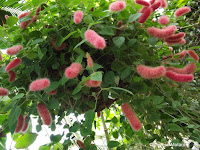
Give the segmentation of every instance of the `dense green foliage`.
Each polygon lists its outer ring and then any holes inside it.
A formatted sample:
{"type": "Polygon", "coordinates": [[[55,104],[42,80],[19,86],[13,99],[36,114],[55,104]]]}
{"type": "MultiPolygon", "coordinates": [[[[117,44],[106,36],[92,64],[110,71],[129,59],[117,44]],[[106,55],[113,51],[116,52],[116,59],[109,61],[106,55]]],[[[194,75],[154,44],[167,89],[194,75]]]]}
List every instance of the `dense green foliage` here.
{"type": "MultiPolygon", "coordinates": [[[[142,15],[136,12],[142,7],[135,4],[134,1],[127,0],[127,6],[125,10],[117,13],[111,13],[108,8],[111,1],[101,0],[59,0],[46,2],[46,0],[30,0],[24,4],[18,2],[18,0],[9,0],[2,5],[15,8],[20,6],[22,10],[31,10],[33,16],[37,7],[44,3],[44,10],[40,12],[37,22],[30,24],[26,29],[22,30],[18,25],[22,20],[15,17],[9,17],[4,25],[0,27],[0,48],[5,49],[14,45],[22,44],[24,48],[17,56],[22,59],[22,63],[14,70],[17,74],[15,82],[9,83],[8,79],[8,75],[5,71],[6,65],[16,56],[11,56],[3,55],[3,60],[0,64],[1,68],[0,81],[2,87],[7,88],[10,92],[7,99],[3,98],[0,99],[0,125],[5,133],[11,132],[13,135],[17,122],[17,118],[20,114],[33,115],[38,116],[37,107],[37,102],[43,102],[48,108],[52,116],[53,122],[50,126],[51,130],[55,130],[55,125],[60,124],[62,119],[72,113],[76,116],[84,113],[84,120],[77,120],[71,125],[66,122],[65,128],[68,128],[70,132],[67,137],[61,137],[64,135],[51,135],[51,142],[49,146],[44,146],[47,150],[51,146],[59,142],[61,138],[66,140],[62,144],[65,150],[72,145],[74,141],[73,136],[79,130],[85,145],[89,149],[98,149],[91,141],[95,140],[95,134],[92,130],[93,127],[97,128],[102,121],[95,116],[95,112],[104,111],[105,122],[109,123],[108,131],[111,141],[107,143],[110,148],[117,147],[117,150],[129,148],[142,149],[152,149],[150,145],[154,142],[165,144],[169,141],[173,143],[184,143],[184,138],[193,140],[200,143],[199,94],[199,62],[195,62],[197,66],[195,73],[195,80],[190,83],[176,83],[166,78],[147,80],[140,77],[136,71],[136,65],[141,64],[154,67],[162,65],[162,57],[170,55],[169,47],[162,41],[147,34],[147,28],[153,26],[161,28],[163,27],[156,22],[152,22],[152,18],[158,18],[160,14],[154,12],[143,26],[136,21],[142,15]],[[133,131],[121,111],[119,106],[124,102],[128,102],[132,107],[140,120],[142,124],[142,129],[137,132],[133,131]],[[88,28],[95,30],[98,34],[105,38],[107,46],[104,50],[98,50],[85,41],[84,34],[88,28]],[[50,87],[40,92],[29,92],[29,84],[36,79],[45,77],[49,78],[51,82],[50,87]],[[84,69],[80,76],[74,79],[67,79],[64,75],[64,70],[73,62],[81,63],[84,69]],[[80,8],[84,13],[83,21],[79,24],[74,24],[73,19],[74,12],[80,8]],[[84,85],[89,78],[98,81],[102,81],[101,87],[97,88],[89,88],[84,85]],[[94,62],[94,69],[87,68],[86,52],[89,52],[94,62]],[[63,42],[66,44],[66,49],[58,51],[52,46],[52,40],[56,40],[56,47],[60,47],[63,42]],[[126,27],[119,32],[117,25],[121,19],[126,27]],[[46,93],[54,90],[57,89],[58,93],[52,97],[46,93]],[[56,115],[59,117],[57,122],[54,120],[56,115]]],[[[178,27],[178,31],[186,32],[186,38],[187,44],[174,46],[173,54],[177,53],[185,49],[199,49],[199,42],[195,41],[193,34],[198,34],[199,30],[194,28],[193,24],[199,25],[199,18],[195,15],[200,13],[195,11],[199,8],[192,9],[191,14],[175,19],[174,16],[174,11],[181,6],[188,5],[195,6],[194,2],[187,0],[176,0],[169,3],[169,7],[162,13],[170,17],[170,24],[174,24],[178,27]],[[188,29],[192,34],[188,34],[188,29]]],[[[20,141],[14,146],[17,148],[23,148],[29,146],[38,135],[29,131],[21,137],[16,136],[15,142],[20,141]],[[26,141],[23,145],[18,144],[23,140],[26,141]]],[[[179,61],[169,60],[167,66],[183,67],[193,61],[191,58],[187,57],[179,61]]],[[[37,131],[40,132],[42,123],[41,118],[38,121],[37,131]]],[[[169,146],[165,149],[179,149],[180,147],[169,146]]],[[[5,139],[1,137],[1,142],[4,143],[5,139]]],[[[28,16],[25,20],[31,20],[28,16]]],[[[187,149],[184,145],[181,149],[187,149]]]]}

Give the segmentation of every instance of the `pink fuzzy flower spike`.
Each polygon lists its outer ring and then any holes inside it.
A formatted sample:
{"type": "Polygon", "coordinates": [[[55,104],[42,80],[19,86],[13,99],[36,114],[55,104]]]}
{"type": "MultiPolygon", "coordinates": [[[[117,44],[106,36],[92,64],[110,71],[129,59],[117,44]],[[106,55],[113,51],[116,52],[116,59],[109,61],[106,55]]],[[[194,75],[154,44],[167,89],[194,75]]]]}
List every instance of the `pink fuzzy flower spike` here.
{"type": "Polygon", "coordinates": [[[99,87],[101,85],[101,81],[99,81],[87,80],[85,83],[86,86],[89,87],[99,87]]]}
{"type": "Polygon", "coordinates": [[[40,102],[37,106],[37,109],[39,114],[43,121],[43,124],[46,125],[51,125],[52,121],[52,119],[51,114],[50,114],[48,109],[47,108],[45,104],[41,103],[40,102]]]}
{"type": "Polygon", "coordinates": [[[168,0],[160,0],[162,4],[161,5],[162,8],[166,8],[168,6],[167,1],[168,0]]]}
{"type": "Polygon", "coordinates": [[[87,63],[88,67],[91,68],[93,67],[93,61],[89,53],[86,53],[87,63]]]}
{"type": "Polygon", "coordinates": [[[50,82],[49,79],[45,78],[41,79],[38,79],[34,81],[30,84],[29,89],[30,91],[34,91],[34,92],[43,90],[48,87],[50,86],[50,82]]]}
{"type": "Polygon", "coordinates": [[[7,65],[5,71],[9,72],[11,70],[16,67],[22,62],[20,58],[17,58],[15,59],[7,65]]]}
{"type": "Polygon", "coordinates": [[[172,51],[173,51],[173,47],[169,47],[169,50],[172,51]]]}
{"type": "Polygon", "coordinates": [[[24,116],[21,114],[20,114],[17,121],[17,125],[15,131],[15,133],[19,133],[22,129],[24,124],[24,116]]]}
{"type": "Polygon", "coordinates": [[[22,132],[26,132],[29,126],[29,122],[27,122],[27,121],[29,117],[27,115],[24,119],[24,124],[22,128],[22,132]]]}
{"type": "Polygon", "coordinates": [[[152,13],[152,8],[150,7],[148,7],[140,17],[138,21],[140,23],[144,23],[149,17],[152,13]]]}
{"type": "Polygon", "coordinates": [[[16,77],[16,73],[15,72],[11,70],[11,71],[8,72],[9,76],[9,82],[13,82],[14,81],[16,77]]]}
{"type": "Polygon", "coordinates": [[[163,15],[164,16],[162,16],[158,19],[158,23],[162,25],[165,25],[169,23],[169,18],[168,17],[163,15]]]}
{"type": "Polygon", "coordinates": [[[135,114],[132,109],[128,103],[124,103],[121,105],[121,109],[123,113],[126,117],[133,130],[138,131],[141,129],[141,123],[137,116],[135,114]]]}
{"type": "Polygon", "coordinates": [[[116,12],[124,10],[126,6],[126,3],[123,1],[118,1],[111,3],[109,6],[109,10],[113,12],[116,12]]]}
{"type": "Polygon", "coordinates": [[[166,38],[174,34],[176,30],[176,26],[175,25],[171,25],[162,29],[157,28],[153,27],[149,27],[147,30],[148,34],[150,34],[152,36],[159,38],[166,38]]]}
{"type": "Polygon", "coordinates": [[[182,37],[181,43],[183,46],[186,42],[187,41],[183,38],[182,37]]]}
{"type": "Polygon", "coordinates": [[[191,11],[190,7],[184,6],[186,7],[182,7],[176,10],[174,16],[178,18],[179,17],[180,17],[185,14],[191,11]]]}
{"type": "Polygon", "coordinates": [[[23,46],[21,45],[17,45],[12,47],[11,47],[7,49],[7,54],[10,55],[15,55],[20,52],[21,49],[23,49],[23,46]]]}
{"type": "Polygon", "coordinates": [[[164,76],[164,75],[166,71],[164,67],[165,66],[154,67],[150,67],[142,65],[138,65],[137,68],[137,73],[141,75],[143,78],[148,79],[154,79],[159,78],[163,76],[164,76]]]}
{"type": "Polygon", "coordinates": [[[1,88],[0,86],[0,96],[7,96],[8,94],[8,90],[4,88],[1,88]]]}
{"type": "Polygon", "coordinates": [[[170,79],[177,82],[189,82],[193,81],[194,77],[192,74],[179,74],[172,71],[166,71],[166,72],[165,76],[170,79]]]}
{"type": "Polygon", "coordinates": [[[180,56],[177,58],[175,58],[175,60],[179,60],[183,58],[184,58],[187,53],[187,50],[185,50],[181,52],[174,55],[175,56],[180,56]]]}
{"type": "Polygon", "coordinates": [[[183,38],[185,35],[185,33],[184,32],[180,32],[180,33],[172,35],[169,37],[165,39],[167,40],[171,40],[171,41],[183,38]]]}
{"type": "Polygon", "coordinates": [[[101,50],[105,48],[106,44],[105,39],[97,34],[96,32],[90,29],[88,29],[84,34],[86,40],[92,45],[96,48],[98,49],[102,49],[101,50]]]}
{"type": "Polygon", "coordinates": [[[75,24],[78,24],[82,21],[84,13],[83,15],[83,12],[80,10],[79,10],[75,12],[74,15],[74,20],[75,24]]]}
{"type": "Polygon", "coordinates": [[[160,0],[158,1],[151,6],[152,10],[154,11],[160,7],[162,3],[161,2],[160,0]]]}
{"type": "Polygon", "coordinates": [[[150,3],[151,5],[155,3],[156,0],[150,0],[150,3]]]}
{"type": "Polygon", "coordinates": [[[183,68],[168,67],[166,67],[166,71],[172,71],[179,74],[193,74],[196,68],[196,64],[194,63],[190,63],[192,64],[189,64],[183,68]]]}
{"type": "Polygon", "coordinates": [[[135,3],[141,5],[149,7],[151,4],[150,2],[143,0],[135,0],[135,3]]]}
{"type": "Polygon", "coordinates": [[[72,79],[78,76],[78,75],[82,70],[82,65],[79,63],[72,63],[68,68],[67,67],[65,71],[65,75],[68,79],[72,79]]]}
{"type": "Polygon", "coordinates": [[[199,59],[199,56],[197,54],[194,50],[187,50],[188,55],[196,61],[200,60],[199,59]]]}

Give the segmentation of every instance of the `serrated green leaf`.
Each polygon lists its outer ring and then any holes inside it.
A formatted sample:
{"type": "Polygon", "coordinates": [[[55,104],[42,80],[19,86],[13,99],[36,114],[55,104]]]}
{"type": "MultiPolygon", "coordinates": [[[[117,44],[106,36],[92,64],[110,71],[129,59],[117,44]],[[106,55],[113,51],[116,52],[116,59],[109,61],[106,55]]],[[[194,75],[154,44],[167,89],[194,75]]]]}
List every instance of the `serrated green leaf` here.
{"type": "Polygon", "coordinates": [[[37,138],[37,134],[35,133],[27,133],[19,137],[16,141],[15,148],[20,149],[26,148],[32,144],[36,139],[37,138]]]}

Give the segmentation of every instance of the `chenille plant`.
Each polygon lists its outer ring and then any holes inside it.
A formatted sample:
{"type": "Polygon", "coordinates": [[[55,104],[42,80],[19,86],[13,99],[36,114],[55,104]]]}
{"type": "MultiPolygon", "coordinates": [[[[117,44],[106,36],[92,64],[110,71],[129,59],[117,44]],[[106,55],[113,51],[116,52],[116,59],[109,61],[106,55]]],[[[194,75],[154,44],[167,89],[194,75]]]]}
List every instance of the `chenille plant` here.
{"type": "MultiPolygon", "coordinates": [[[[16,142],[16,149],[26,148],[33,143],[38,133],[32,133],[28,127],[30,123],[30,115],[38,116],[37,132],[41,132],[41,126],[45,125],[53,131],[58,124],[65,124],[64,128],[69,128],[69,135],[50,135],[51,143],[40,147],[49,149],[64,139],[63,150],[75,145],[81,149],[99,149],[94,143],[96,133],[92,129],[104,126],[108,148],[114,148],[118,150],[130,148],[137,149],[155,149],[159,144],[176,143],[183,144],[187,140],[193,140],[188,147],[194,147],[194,141],[200,143],[199,96],[199,66],[198,45],[190,47],[188,39],[190,35],[180,29],[192,28],[189,23],[184,21],[191,12],[196,13],[190,6],[191,2],[187,0],[188,4],[176,0],[168,3],[167,0],[129,0],[125,1],[97,0],[32,0],[22,3],[18,1],[8,0],[2,4],[3,7],[21,8],[23,12],[14,16],[6,15],[0,30],[0,48],[2,52],[0,62],[1,69],[0,78],[0,97],[5,100],[0,100],[0,125],[2,129],[1,143],[5,143],[2,137],[9,132],[14,136],[18,134],[18,138],[13,138],[16,142]],[[70,123],[65,120],[69,114],[74,114],[75,118],[84,113],[84,118],[70,123]],[[157,13],[163,8],[162,14],[157,13]],[[28,138],[29,142],[23,143],[28,138]]],[[[177,148],[169,145],[166,149],[177,148]]],[[[183,145],[182,149],[187,148],[183,145]]]]}

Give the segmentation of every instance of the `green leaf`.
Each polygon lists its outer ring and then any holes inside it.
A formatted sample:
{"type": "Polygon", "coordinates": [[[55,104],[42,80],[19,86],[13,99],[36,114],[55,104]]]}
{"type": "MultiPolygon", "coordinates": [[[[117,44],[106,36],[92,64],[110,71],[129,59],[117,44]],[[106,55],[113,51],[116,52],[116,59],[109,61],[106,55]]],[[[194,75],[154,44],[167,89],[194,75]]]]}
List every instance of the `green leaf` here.
{"type": "Polygon", "coordinates": [[[39,150],[50,150],[51,146],[45,145],[43,145],[39,147],[39,150]]]}
{"type": "Polygon", "coordinates": [[[90,15],[86,15],[88,16],[85,16],[83,20],[85,22],[83,23],[89,24],[94,22],[92,17],[90,15]]]}
{"type": "Polygon", "coordinates": [[[107,27],[103,27],[99,32],[99,34],[106,35],[114,36],[113,35],[115,34],[113,30],[111,29],[113,28],[107,27]]]}
{"type": "Polygon", "coordinates": [[[35,6],[37,6],[42,3],[45,3],[47,1],[45,0],[32,0],[32,4],[35,6]]]}
{"type": "Polygon", "coordinates": [[[90,28],[94,25],[101,23],[103,22],[100,21],[98,22],[90,23],[88,28],[90,28]]]}
{"type": "Polygon", "coordinates": [[[59,103],[59,101],[57,99],[53,98],[49,100],[51,101],[48,103],[50,103],[49,107],[52,109],[59,109],[60,108],[59,103]]]}
{"type": "Polygon", "coordinates": [[[115,125],[118,121],[118,119],[114,116],[111,120],[111,123],[112,121],[115,125]]]}
{"type": "Polygon", "coordinates": [[[129,24],[130,23],[138,19],[142,14],[143,13],[138,13],[134,14],[131,14],[128,20],[129,24]]]}
{"type": "Polygon", "coordinates": [[[104,82],[106,85],[110,85],[114,84],[115,80],[115,76],[113,71],[109,71],[105,73],[107,74],[104,75],[104,82]]]}
{"type": "Polygon", "coordinates": [[[149,37],[148,39],[148,43],[152,45],[156,45],[157,41],[158,43],[158,38],[153,37],[149,37]]]}
{"type": "Polygon", "coordinates": [[[69,132],[74,132],[74,133],[78,131],[79,128],[80,130],[80,124],[78,122],[74,122],[73,127],[72,125],[69,129],[69,132]]]}
{"type": "Polygon", "coordinates": [[[37,57],[39,55],[37,53],[32,51],[31,53],[30,51],[27,55],[28,58],[32,60],[33,59],[37,57]]]}
{"type": "Polygon", "coordinates": [[[92,128],[92,124],[94,120],[95,116],[95,111],[94,110],[90,110],[86,112],[84,116],[85,118],[84,126],[88,128],[86,129],[89,131],[91,131],[92,128]]]}
{"type": "Polygon", "coordinates": [[[62,45],[63,41],[63,37],[60,35],[59,34],[56,38],[56,47],[60,47],[62,45]]]}
{"type": "Polygon", "coordinates": [[[119,48],[124,44],[125,40],[125,38],[123,37],[114,37],[113,40],[114,44],[119,48]]]}
{"type": "Polygon", "coordinates": [[[50,92],[58,88],[58,87],[60,83],[55,81],[54,81],[52,82],[51,82],[50,86],[45,89],[44,91],[46,92],[50,92]]]}
{"type": "Polygon", "coordinates": [[[16,141],[15,148],[20,149],[26,148],[32,144],[36,139],[37,135],[36,133],[27,133],[19,137],[16,141]]]}
{"type": "Polygon", "coordinates": [[[12,101],[15,100],[19,99],[23,97],[24,97],[24,93],[19,93],[19,94],[13,97],[12,100],[12,101]]]}
{"type": "Polygon", "coordinates": [[[137,41],[137,39],[130,39],[128,42],[128,47],[132,47],[137,41]]]}
{"type": "Polygon", "coordinates": [[[6,20],[6,23],[11,27],[15,24],[17,23],[18,19],[18,18],[11,16],[6,20]]]}
{"type": "Polygon", "coordinates": [[[41,49],[38,49],[38,56],[40,59],[40,61],[43,57],[44,56],[42,52],[41,53],[41,49]]]}
{"type": "Polygon", "coordinates": [[[77,86],[74,90],[73,89],[72,95],[74,95],[78,93],[82,88],[82,86],[78,85],[77,86]]]}
{"type": "Polygon", "coordinates": [[[128,66],[122,71],[121,76],[121,78],[122,80],[128,77],[131,73],[132,72],[132,68],[128,66]]]}
{"type": "Polygon", "coordinates": [[[187,49],[200,49],[200,46],[194,46],[189,48],[187,49]]]}
{"type": "Polygon", "coordinates": [[[66,116],[67,116],[74,111],[73,107],[71,108],[67,111],[66,116]]]}
{"type": "Polygon", "coordinates": [[[81,45],[86,42],[86,39],[84,39],[73,48],[75,49],[81,45]]]}
{"type": "Polygon", "coordinates": [[[109,141],[108,143],[108,147],[111,148],[117,147],[120,143],[117,141],[109,141]]]}
{"type": "Polygon", "coordinates": [[[78,32],[76,31],[72,31],[74,32],[70,32],[66,37],[62,39],[62,43],[61,44],[71,36],[76,33],[78,32]]]}
{"type": "Polygon", "coordinates": [[[102,72],[95,72],[92,74],[91,75],[90,79],[94,81],[102,81],[102,72]]]}
{"type": "Polygon", "coordinates": [[[21,112],[21,108],[18,106],[14,107],[13,107],[10,113],[8,118],[8,122],[9,128],[12,127],[12,126],[17,120],[21,112]]]}
{"type": "Polygon", "coordinates": [[[57,143],[61,140],[62,136],[60,134],[56,135],[51,134],[53,135],[50,136],[50,140],[56,143],[57,143]]]}
{"type": "Polygon", "coordinates": [[[62,85],[63,85],[68,81],[68,77],[67,79],[65,75],[62,75],[64,76],[60,79],[59,83],[62,85]]]}
{"type": "Polygon", "coordinates": [[[46,39],[40,38],[36,39],[30,43],[32,44],[30,45],[34,45],[42,42],[46,39]]]}
{"type": "Polygon", "coordinates": [[[182,128],[178,125],[173,123],[169,123],[166,127],[167,130],[174,131],[184,132],[182,128]]]}
{"type": "Polygon", "coordinates": [[[157,105],[158,104],[160,104],[163,100],[164,102],[164,96],[153,96],[152,99],[153,99],[153,103],[157,105]]]}
{"type": "Polygon", "coordinates": [[[89,150],[97,150],[97,149],[96,145],[92,144],[91,146],[90,144],[89,150]]]}

